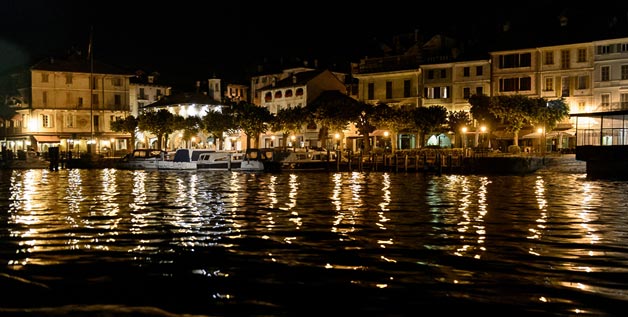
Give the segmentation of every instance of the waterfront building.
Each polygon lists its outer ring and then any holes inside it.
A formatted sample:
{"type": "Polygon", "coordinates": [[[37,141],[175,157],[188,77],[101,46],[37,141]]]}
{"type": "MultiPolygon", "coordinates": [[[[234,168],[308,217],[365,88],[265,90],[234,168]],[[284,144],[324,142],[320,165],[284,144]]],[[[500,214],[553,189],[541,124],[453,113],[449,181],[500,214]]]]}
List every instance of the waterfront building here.
{"type": "Polygon", "coordinates": [[[116,67],[86,57],[77,52],[67,57],[59,58],[47,57],[27,68],[9,74],[8,80],[3,81],[5,91],[9,92],[8,98],[11,102],[6,105],[14,114],[11,118],[10,129],[4,129],[3,148],[14,152],[30,150],[46,153],[50,147],[58,147],[61,152],[72,151],[77,155],[83,153],[99,154],[108,156],[127,149],[129,136],[111,130],[111,122],[130,114],[129,95],[129,81],[132,74],[116,67]]]}

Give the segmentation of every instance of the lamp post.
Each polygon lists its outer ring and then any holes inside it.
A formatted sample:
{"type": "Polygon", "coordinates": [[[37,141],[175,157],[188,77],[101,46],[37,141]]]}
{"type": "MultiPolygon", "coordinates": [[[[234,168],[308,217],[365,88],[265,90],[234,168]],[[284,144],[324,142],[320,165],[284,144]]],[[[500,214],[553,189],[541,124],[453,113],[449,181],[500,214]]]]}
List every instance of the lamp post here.
{"type": "Polygon", "coordinates": [[[481,132],[481,139],[480,143],[482,144],[482,147],[484,147],[484,135],[486,131],[486,127],[485,126],[481,126],[480,130],[481,132]]]}
{"type": "Polygon", "coordinates": [[[387,152],[388,152],[388,146],[389,148],[388,143],[390,134],[389,131],[384,131],[384,151],[387,152]]]}
{"type": "Polygon", "coordinates": [[[336,133],[334,136],[334,137],[336,141],[336,150],[339,150],[340,142],[340,137],[339,133],[336,133]]]}
{"type": "Polygon", "coordinates": [[[462,145],[463,151],[466,147],[466,138],[467,128],[466,126],[461,128],[462,138],[462,145]]]}
{"type": "Polygon", "coordinates": [[[544,129],[542,128],[538,128],[537,131],[539,135],[539,151],[541,154],[542,156],[544,153],[544,133],[543,135],[544,129]]]}

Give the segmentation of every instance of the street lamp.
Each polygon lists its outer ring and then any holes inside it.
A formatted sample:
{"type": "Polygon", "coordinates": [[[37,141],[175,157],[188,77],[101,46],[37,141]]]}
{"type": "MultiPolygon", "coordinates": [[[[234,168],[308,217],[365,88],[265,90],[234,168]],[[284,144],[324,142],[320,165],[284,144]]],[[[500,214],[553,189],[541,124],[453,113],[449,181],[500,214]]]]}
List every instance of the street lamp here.
{"type": "Polygon", "coordinates": [[[384,151],[387,152],[388,152],[388,145],[389,135],[390,135],[389,131],[384,131],[384,151]]]}
{"type": "Polygon", "coordinates": [[[466,126],[461,128],[462,136],[462,148],[464,149],[466,146],[466,138],[467,128],[466,126]]]}
{"type": "Polygon", "coordinates": [[[486,128],[485,126],[481,126],[480,128],[481,134],[482,138],[481,136],[481,143],[483,148],[484,146],[484,133],[486,132],[486,128]]]}
{"type": "Polygon", "coordinates": [[[537,131],[539,135],[539,151],[542,155],[544,151],[543,136],[543,128],[538,128],[537,131]]]}
{"type": "Polygon", "coordinates": [[[334,137],[336,141],[336,150],[340,149],[339,148],[340,142],[340,134],[338,133],[337,132],[334,136],[334,137]]]}

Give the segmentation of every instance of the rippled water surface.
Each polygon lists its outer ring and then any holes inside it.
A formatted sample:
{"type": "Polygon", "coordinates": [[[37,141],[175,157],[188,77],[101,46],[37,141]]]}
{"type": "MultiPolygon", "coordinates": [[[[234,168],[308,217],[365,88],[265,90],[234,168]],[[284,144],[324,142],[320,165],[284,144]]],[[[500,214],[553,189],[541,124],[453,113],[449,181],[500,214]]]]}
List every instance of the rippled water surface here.
{"type": "Polygon", "coordinates": [[[2,263],[0,313],[63,311],[65,304],[104,310],[133,309],[146,315],[165,313],[215,316],[238,315],[318,315],[384,316],[497,313],[502,314],[571,316],[576,315],[622,315],[628,307],[628,182],[589,180],[585,174],[542,171],[527,176],[429,175],[418,173],[334,173],[318,172],[265,174],[201,171],[56,170],[0,170],[0,259],[2,263]]]}

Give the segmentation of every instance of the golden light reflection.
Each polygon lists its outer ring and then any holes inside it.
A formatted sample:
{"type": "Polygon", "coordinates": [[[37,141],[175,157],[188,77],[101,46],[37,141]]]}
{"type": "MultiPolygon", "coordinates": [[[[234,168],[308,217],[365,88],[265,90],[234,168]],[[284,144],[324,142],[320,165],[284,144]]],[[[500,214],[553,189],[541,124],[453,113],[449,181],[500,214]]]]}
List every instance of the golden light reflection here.
{"type": "Polygon", "coordinates": [[[384,173],[382,183],[382,202],[379,204],[380,210],[378,213],[378,222],[375,224],[382,230],[386,230],[385,223],[391,220],[386,216],[386,212],[389,211],[388,207],[391,201],[391,194],[390,187],[391,185],[390,176],[388,173],[384,173]]]}
{"type": "MultiPolygon", "coordinates": [[[[547,204],[545,182],[541,176],[537,176],[535,183],[534,193],[536,198],[537,203],[539,212],[539,217],[536,221],[536,227],[530,228],[530,235],[526,238],[537,240],[541,239],[543,235],[543,232],[546,228],[545,224],[546,224],[548,216],[547,211],[547,204]]],[[[533,248],[529,248],[528,253],[537,256],[542,254],[533,248]]]]}
{"type": "Polygon", "coordinates": [[[332,175],[332,181],[334,185],[331,198],[331,203],[334,205],[337,212],[333,219],[335,219],[332,226],[331,231],[335,233],[339,233],[342,235],[339,239],[340,241],[344,241],[344,237],[348,237],[348,234],[355,231],[355,218],[356,208],[349,204],[349,202],[357,202],[358,206],[360,199],[359,194],[360,186],[355,183],[355,178],[357,173],[352,173],[349,185],[348,186],[351,190],[350,194],[351,196],[351,200],[346,199],[343,204],[343,183],[347,180],[343,180],[342,173],[336,173],[332,175]]]}
{"type": "Polygon", "coordinates": [[[269,208],[272,209],[276,207],[274,206],[278,203],[276,186],[277,184],[277,176],[270,176],[268,188],[268,192],[267,196],[269,197],[270,204],[269,202],[269,208]]]}
{"type": "Polygon", "coordinates": [[[450,175],[446,178],[448,182],[446,186],[450,195],[453,195],[450,199],[457,202],[456,209],[460,218],[457,224],[457,230],[460,234],[459,238],[462,243],[453,253],[458,256],[470,256],[476,259],[481,259],[482,255],[486,250],[485,243],[487,233],[484,221],[488,208],[487,198],[488,186],[491,182],[487,177],[480,177],[478,180],[477,191],[473,190],[468,177],[461,175],[450,175]],[[475,245],[468,243],[475,237],[475,245]]]}

